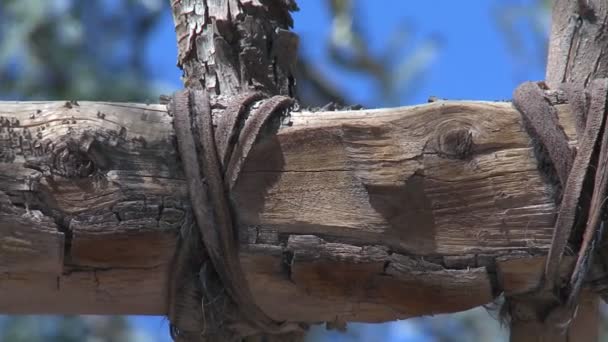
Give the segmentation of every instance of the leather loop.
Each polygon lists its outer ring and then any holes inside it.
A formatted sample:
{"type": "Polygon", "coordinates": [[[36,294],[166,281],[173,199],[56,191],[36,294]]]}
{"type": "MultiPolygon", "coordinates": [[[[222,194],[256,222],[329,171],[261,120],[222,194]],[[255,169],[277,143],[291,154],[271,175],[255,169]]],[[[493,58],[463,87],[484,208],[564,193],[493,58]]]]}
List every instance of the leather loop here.
{"type": "MultiPolygon", "coordinates": [[[[251,104],[264,98],[262,93],[253,93],[241,95],[225,110],[217,128],[214,128],[209,96],[204,90],[183,90],[175,93],[169,104],[170,112],[174,117],[174,125],[181,159],[194,215],[205,249],[226,292],[238,310],[238,322],[231,322],[233,327],[239,326],[237,334],[246,335],[260,332],[274,334],[297,330],[300,326],[275,321],[257,306],[251,293],[238,256],[238,242],[236,236],[236,209],[232,208],[228,197],[230,191],[236,182],[246,158],[262,129],[271,116],[292,105],[294,101],[289,97],[276,96],[266,100],[245,119],[245,112],[251,104]]],[[[179,333],[180,326],[171,328],[179,333]]]]}
{"type": "Polygon", "coordinates": [[[578,137],[578,149],[576,153],[569,146],[568,139],[559,122],[556,110],[547,98],[541,84],[529,82],[520,85],[514,92],[513,104],[523,117],[526,125],[532,136],[536,136],[545,149],[556,170],[563,189],[563,193],[554,229],[551,246],[547,256],[543,277],[543,284],[539,287],[538,296],[546,298],[553,296],[558,302],[548,313],[545,318],[546,322],[552,322],[558,328],[566,328],[575,314],[582,285],[590,267],[597,244],[602,238],[604,222],[604,209],[608,183],[607,167],[608,157],[608,134],[606,130],[606,104],[608,89],[608,79],[596,79],[586,89],[581,86],[566,84],[562,86],[574,115],[578,137]],[[563,254],[574,229],[580,225],[584,228],[575,268],[565,286],[561,283],[560,268],[563,254]],[[560,319],[551,319],[559,316],[560,319]]]}

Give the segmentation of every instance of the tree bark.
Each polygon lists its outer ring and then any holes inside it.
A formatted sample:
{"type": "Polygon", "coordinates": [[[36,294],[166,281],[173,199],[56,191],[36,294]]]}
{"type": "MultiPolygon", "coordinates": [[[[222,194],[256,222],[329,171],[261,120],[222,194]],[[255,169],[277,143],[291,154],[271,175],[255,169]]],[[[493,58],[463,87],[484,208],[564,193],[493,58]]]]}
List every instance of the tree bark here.
{"type": "Polygon", "coordinates": [[[171,1],[178,45],[178,64],[184,71],[184,87],[198,89],[202,88],[216,95],[230,96],[252,89],[263,91],[271,95],[294,95],[295,80],[294,73],[299,40],[297,35],[288,30],[294,25],[289,11],[298,10],[294,0],[274,0],[270,1],[250,0],[187,0],[182,1],[171,1]]]}

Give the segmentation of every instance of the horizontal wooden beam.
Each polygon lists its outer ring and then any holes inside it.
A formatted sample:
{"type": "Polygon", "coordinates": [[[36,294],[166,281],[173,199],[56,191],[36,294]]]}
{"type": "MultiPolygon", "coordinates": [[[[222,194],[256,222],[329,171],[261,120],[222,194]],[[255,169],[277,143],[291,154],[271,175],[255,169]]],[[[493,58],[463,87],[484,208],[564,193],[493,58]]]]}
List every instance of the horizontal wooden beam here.
{"type": "MultiPolygon", "coordinates": [[[[238,214],[242,264],[257,302],[274,319],[296,321],[380,321],[463,310],[492,301],[504,288],[496,274],[496,261],[545,254],[550,242],[555,211],[551,182],[539,171],[531,140],[522,126],[519,114],[506,102],[465,102],[444,101],[419,106],[371,110],[327,112],[289,112],[276,133],[267,133],[255,144],[231,198],[238,214]]],[[[166,286],[179,228],[192,217],[169,116],[162,105],[74,102],[0,102],[0,313],[167,314],[166,286]]],[[[573,125],[568,119],[569,105],[557,105],[567,133],[575,144],[573,125]]],[[[524,282],[535,275],[514,268],[509,269],[524,282]]]]}

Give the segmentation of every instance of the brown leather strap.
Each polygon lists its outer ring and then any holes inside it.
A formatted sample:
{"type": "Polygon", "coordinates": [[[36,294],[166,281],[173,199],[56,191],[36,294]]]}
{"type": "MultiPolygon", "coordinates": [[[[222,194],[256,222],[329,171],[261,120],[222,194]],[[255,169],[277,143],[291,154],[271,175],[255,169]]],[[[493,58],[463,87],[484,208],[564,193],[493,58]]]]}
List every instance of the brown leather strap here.
{"type": "Polygon", "coordinates": [[[248,93],[238,95],[228,106],[224,111],[218,122],[217,128],[215,130],[215,139],[217,143],[217,149],[219,157],[225,172],[229,159],[232,154],[232,150],[238,138],[238,124],[243,122],[247,107],[257,101],[264,99],[265,95],[260,92],[250,92],[248,93]]]}
{"type": "Polygon", "coordinates": [[[537,136],[542,144],[547,150],[550,158],[553,163],[556,170],[562,186],[566,184],[574,159],[574,154],[572,150],[568,145],[568,140],[563,129],[561,129],[555,108],[545,99],[544,92],[537,83],[530,82],[526,82],[517,87],[514,93],[513,102],[516,107],[528,122],[529,127],[531,127],[535,136],[537,136]]]}
{"type": "Polygon", "coordinates": [[[594,250],[603,232],[604,204],[607,193],[608,177],[606,167],[608,160],[608,134],[605,127],[606,98],[608,90],[608,80],[600,79],[592,82],[589,87],[591,94],[585,94],[585,89],[571,85],[564,85],[564,89],[574,112],[579,140],[578,149],[575,157],[572,149],[568,148],[568,141],[558,121],[555,109],[545,97],[543,89],[536,83],[528,82],[521,85],[515,90],[513,102],[516,108],[520,111],[532,133],[537,136],[546,149],[563,185],[563,195],[554,229],[551,247],[548,253],[544,273],[542,291],[553,291],[560,302],[557,308],[547,316],[547,320],[566,327],[575,313],[579,294],[585,277],[591,264],[594,250]],[[577,262],[566,289],[561,289],[559,269],[564,251],[574,226],[583,218],[587,219],[577,262]],[[583,198],[583,186],[592,180],[593,188],[591,202],[583,198]],[[587,95],[591,102],[587,105],[587,95]],[[560,294],[565,290],[566,296],[560,294]]]}
{"type": "Polygon", "coordinates": [[[592,262],[595,249],[603,234],[603,226],[606,218],[604,216],[608,187],[608,132],[606,132],[606,118],[605,118],[608,89],[608,79],[599,79],[592,82],[591,87],[591,102],[589,108],[589,115],[601,116],[601,118],[604,122],[601,142],[598,151],[599,154],[595,174],[594,184],[587,222],[578,256],[577,261],[570,280],[570,292],[568,301],[572,306],[580,293],[581,288],[588,269],[592,262]]]}
{"type": "Polygon", "coordinates": [[[293,99],[283,96],[274,96],[265,102],[248,117],[239,135],[238,142],[234,148],[226,169],[225,180],[227,189],[231,191],[237,180],[243,165],[261,130],[274,113],[293,105],[293,99]]]}
{"type": "Polygon", "coordinates": [[[238,256],[238,243],[235,235],[233,211],[227,197],[227,192],[236,181],[243,163],[264,125],[272,115],[292,104],[294,100],[284,97],[274,97],[264,102],[243,124],[241,130],[238,121],[243,120],[242,115],[243,109],[254,101],[261,98],[261,94],[256,93],[238,98],[239,103],[229,107],[226,117],[220,121],[218,132],[214,133],[213,121],[208,93],[198,90],[183,90],[175,93],[170,105],[170,111],[174,117],[174,126],[193,211],[207,252],[229,296],[237,306],[242,320],[248,323],[250,330],[275,334],[297,329],[295,325],[288,325],[275,321],[267,315],[256,305],[245,278],[238,256]],[[220,157],[227,161],[226,173],[222,172],[220,157]],[[233,136],[238,136],[239,140],[233,140],[233,136]],[[216,147],[216,139],[221,146],[216,147]]]}

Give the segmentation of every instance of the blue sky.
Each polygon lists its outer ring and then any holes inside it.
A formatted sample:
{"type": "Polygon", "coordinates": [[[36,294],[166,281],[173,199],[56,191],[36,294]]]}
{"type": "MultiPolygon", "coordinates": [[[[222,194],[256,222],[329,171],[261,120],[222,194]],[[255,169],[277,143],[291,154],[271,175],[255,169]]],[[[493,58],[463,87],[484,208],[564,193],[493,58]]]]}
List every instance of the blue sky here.
{"type": "MultiPolygon", "coordinates": [[[[372,52],[379,52],[385,47],[392,32],[405,22],[414,32],[405,45],[415,47],[429,37],[436,37],[441,43],[439,49],[429,62],[427,71],[396,104],[408,105],[426,102],[429,96],[452,99],[497,100],[510,99],[512,91],[522,81],[543,79],[542,51],[538,50],[530,35],[531,1],[472,0],[468,1],[439,0],[413,1],[393,0],[369,1],[359,0],[356,14],[366,36],[370,38],[372,52]],[[509,46],[509,38],[499,25],[498,16],[515,20],[514,30],[516,37],[523,41],[520,47],[509,46]]],[[[335,68],[326,54],[325,43],[329,34],[331,18],[326,8],[326,0],[299,0],[300,12],[295,13],[295,30],[301,37],[301,53],[340,88],[351,102],[371,107],[384,106],[378,100],[375,84],[366,77],[335,68]]],[[[165,94],[181,87],[180,72],[175,66],[176,48],[171,15],[167,12],[163,17],[149,43],[146,53],[148,66],[155,81],[165,94]]],[[[385,339],[395,341],[419,341],[429,342],[437,340],[425,332],[424,321],[417,323],[410,322],[385,324],[381,326],[359,326],[358,331],[369,338],[369,332],[379,334],[381,329],[385,339]]],[[[167,331],[167,321],[160,317],[134,317],[133,321],[160,341],[169,341],[167,331]]],[[[322,341],[355,341],[352,336],[332,334],[322,341]]],[[[460,324],[449,320],[448,324],[460,324]]]]}
{"type": "MultiPolygon", "coordinates": [[[[497,22],[497,16],[508,11],[519,13],[524,20],[530,0],[479,0],[463,1],[441,0],[415,1],[384,0],[380,2],[357,1],[357,13],[373,51],[382,51],[393,31],[405,22],[414,32],[405,46],[414,46],[429,37],[437,37],[441,42],[441,47],[431,62],[420,83],[415,85],[411,96],[405,96],[399,105],[407,105],[425,102],[429,96],[453,99],[499,100],[510,98],[512,90],[522,81],[544,79],[544,69],[537,54],[527,55],[509,48],[508,41],[497,22]]],[[[332,65],[326,53],[325,43],[330,31],[331,18],[326,5],[326,0],[299,1],[300,11],[294,14],[295,28],[301,39],[301,53],[339,87],[353,103],[361,103],[371,107],[384,105],[374,101],[374,84],[364,77],[339,69],[332,65]]],[[[180,72],[175,66],[176,47],[171,14],[165,13],[148,45],[147,55],[148,65],[154,78],[164,89],[171,90],[181,87],[180,72]]],[[[528,26],[523,22],[516,25],[525,43],[530,43],[528,26]]]]}

